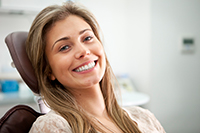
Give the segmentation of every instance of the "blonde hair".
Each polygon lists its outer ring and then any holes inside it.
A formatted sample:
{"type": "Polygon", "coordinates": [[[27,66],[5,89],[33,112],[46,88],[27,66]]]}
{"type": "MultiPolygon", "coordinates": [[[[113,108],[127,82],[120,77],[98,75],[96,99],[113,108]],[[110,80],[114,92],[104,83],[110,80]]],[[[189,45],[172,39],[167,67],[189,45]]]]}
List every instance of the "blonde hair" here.
{"type": "MultiPolygon", "coordinates": [[[[36,77],[37,77],[41,95],[45,100],[50,107],[52,109],[59,113],[62,117],[66,119],[71,126],[72,132],[77,133],[85,133],[101,131],[103,132],[89,117],[77,103],[75,99],[68,89],[63,87],[57,80],[53,81],[48,77],[51,72],[51,69],[46,56],[45,53],[46,42],[45,41],[46,34],[55,22],[59,21],[64,19],[70,15],[74,15],[78,16],[82,18],[89,24],[98,40],[102,43],[100,36],[100,29],[98,24],[95,18],[92,13],[91,13],[83,7],[72,2],[67,2],[61,6],[56,5],[50,6],[44,9],[38,14],[33,22],[31,27],[29,33],[26,44],[26,50],[35,71],[36,77]]],[[[106,68],[105,73],[100,83],[101,90],[105,101],[107,111],[109,115],[117,125],[123,132],[130,133],[140,133],[140,132],[137,126],[118,104],[114,92],[114,88],[112,79],[115,79],[114,75],[108,61],[106,56],[106,68]]]]}

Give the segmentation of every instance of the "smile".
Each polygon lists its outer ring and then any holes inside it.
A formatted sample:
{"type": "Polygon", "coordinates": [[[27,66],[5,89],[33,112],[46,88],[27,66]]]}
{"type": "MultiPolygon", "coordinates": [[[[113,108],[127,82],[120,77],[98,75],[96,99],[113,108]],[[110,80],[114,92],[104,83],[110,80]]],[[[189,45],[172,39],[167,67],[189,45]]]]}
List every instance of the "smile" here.
{"type": "Polygon", "coordinates": [[[95,62],[92,62],[88,64],[83,66],[79,67],[73,71],[80,72],[85,71],[91,69],[95,67],[95,62]]]}

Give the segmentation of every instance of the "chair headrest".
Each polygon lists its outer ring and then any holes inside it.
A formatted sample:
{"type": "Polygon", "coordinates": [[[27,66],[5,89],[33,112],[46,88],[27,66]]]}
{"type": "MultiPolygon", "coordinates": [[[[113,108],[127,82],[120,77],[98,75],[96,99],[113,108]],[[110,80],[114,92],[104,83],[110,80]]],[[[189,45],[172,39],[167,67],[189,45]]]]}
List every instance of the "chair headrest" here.
{"type": "Polygon", "coordinates": [[[19,73],[24,81],[28,86],[34,93],[39,94],[39,91],[37,79],[35,75],[34,70],[26,52],[25,48],[25,44],[28,34],[28,32],[13,32],[6,36],[5,41],[9,50],[11,56],[15,66],[17,69],[19,73]]]}

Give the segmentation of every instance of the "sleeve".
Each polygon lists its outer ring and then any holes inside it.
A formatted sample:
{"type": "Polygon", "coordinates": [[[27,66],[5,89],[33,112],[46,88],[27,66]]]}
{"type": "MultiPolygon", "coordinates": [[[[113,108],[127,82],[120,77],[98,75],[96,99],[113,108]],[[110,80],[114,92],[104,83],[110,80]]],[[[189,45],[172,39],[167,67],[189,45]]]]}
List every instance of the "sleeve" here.
{"type": "Polygon", "coordinates": [[[128,113],[133,120],[138,124],[138,126],[142,133],[166,133],[164,129],[160,123],[156,118],[149,110],[141,108],[142,107],[135,107],[127,109],[128,111],[128,113]]]}
{"type": "Polygon", "coordinates": [[[38,117],[36,121],[33,124],[29,132],[30,133],[72,133],[71,128],[68,122],[61,116],[57,114],[50,112],[45,115],[38,117]]]}

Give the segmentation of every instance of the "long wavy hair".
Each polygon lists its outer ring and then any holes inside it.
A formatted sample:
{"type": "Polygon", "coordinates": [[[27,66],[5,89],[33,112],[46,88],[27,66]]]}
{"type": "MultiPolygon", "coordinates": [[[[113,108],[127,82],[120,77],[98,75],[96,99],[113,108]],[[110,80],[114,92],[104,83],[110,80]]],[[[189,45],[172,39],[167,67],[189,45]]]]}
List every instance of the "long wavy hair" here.
{"type": "MultiPolygon", "coordinates": [[[[35,71],[36,76],[38,80],[38,84],[40,89],[40,94],[44,99],[50,108],[57,112],[64,118],[65,118],[71,127],[73,133],[94,133],[98,131],[105,132],[96,125],[82,108],[79,106],[74,97],[67,88],[66,88],[57,80],[52,81],[49,77],[50,72],[51,74],[51,69],[45,54],[46,40],[46,34],[51,28],[54,23],[60,20],[64,19],[70,15],[75,15],[83,18],[85,22],[89,24],[98,40],[102,43],[100,35],[100,29],[98,24],[95,18],[92,13],[82,6],[71,2],[67,2],[60,6],[58,5],[53,5],[48,7],[44,9],[38,14],[34,20],[30,29],[28,37],[26,43],[26,49],[27,53],[35,71]]],[[[106,56],[106,68],[104,76],[100,82],[100,86],[104,99],[107,111],[109,115],[120,129],[124,132],[129,133],[140,133],[136,123],[130,118],[118,104],[115,96],[113,83],[115,78],[106,56]]]]}

